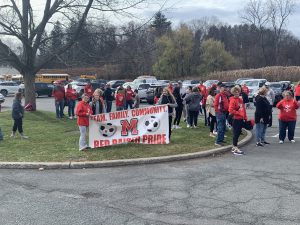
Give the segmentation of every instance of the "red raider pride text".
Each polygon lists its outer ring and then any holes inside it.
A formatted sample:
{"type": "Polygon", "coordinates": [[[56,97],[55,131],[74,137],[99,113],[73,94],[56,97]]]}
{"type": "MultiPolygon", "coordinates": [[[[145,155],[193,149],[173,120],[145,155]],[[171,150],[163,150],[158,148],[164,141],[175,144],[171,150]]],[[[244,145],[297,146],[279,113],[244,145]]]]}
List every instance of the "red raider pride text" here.
{"type": "Polygon", "coordinates": [[[96,148],[120,144],[128,143],[151,144],[169,144],[168,113],[168,107],[164,105],[150,107],[127,110],[95,115],[90,118],[89,143],[92,148],[96,148]]]}

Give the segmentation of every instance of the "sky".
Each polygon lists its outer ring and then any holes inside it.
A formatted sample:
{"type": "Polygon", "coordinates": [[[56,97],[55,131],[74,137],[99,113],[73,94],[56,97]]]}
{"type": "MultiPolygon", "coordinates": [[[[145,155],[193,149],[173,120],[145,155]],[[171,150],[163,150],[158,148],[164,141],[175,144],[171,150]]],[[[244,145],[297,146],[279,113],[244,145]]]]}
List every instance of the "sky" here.
{"type": "MultiPolygon", "coordinates": [[[[187,22],[196,19],[200,19],[204,17],[216,17],[222,22],[231,25],[239,24],[242,23],[242,19],[240,18],[239,14],[243,9],[248,1],[249,0],[148,0],[153,3],[146,6],[142,6],[138,9],[130,10],[137,16],[138,20],[143,21],[147,21],[152,17],[154,13],[161,9],[167,18],[172,22],[173,26],[177,25],[181,22],[187,22]]],[[[297,22],[300,21],[300,0],[295,0],[296,2],[295,12],[290,16],[288,20],[285,28],[287,29],[296,36],[300,39],[300,27],[297,22]]],[[[37,9],[41,12],[45,2],[45,0],[31,0],[32,6],[37,9]]],[[[128,18],[126,19],[121,16],[117,16],[119,17],[113,19],[112,22],[117,24],[127,22],[128,18]]]]}

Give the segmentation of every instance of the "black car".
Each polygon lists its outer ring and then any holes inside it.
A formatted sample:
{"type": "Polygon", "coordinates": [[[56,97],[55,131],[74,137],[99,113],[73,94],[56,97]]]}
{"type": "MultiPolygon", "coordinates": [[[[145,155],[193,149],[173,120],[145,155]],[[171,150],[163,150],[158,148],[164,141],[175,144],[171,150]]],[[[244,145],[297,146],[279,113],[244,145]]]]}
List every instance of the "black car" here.
{"type": "Polygon", "coordinates": [[[53,87],[55,87],[51,84],[43,83],[37,82],[39,83],[35,83],[35,89],[36,97],[42,96],[46,96],[51,97],[52,95],[53,87]]]}
{"type": "Polygon", "coordinates": [[[107,83],[111,85],[111,88],[115,89],[124,84],[126,82],[123,80],[113,80],[111,81],[110,81],[107,83]]]}
{"type": "Polygon", "coordinates": [[[154,85],[148,88],[146,92],[146,99],[148,104],[154,104],[154,99],[155,95],[160,96],[162,93],[163,88],[164,88],[168,85],[166,84],[161,84],[159,85],[154,85]]]}

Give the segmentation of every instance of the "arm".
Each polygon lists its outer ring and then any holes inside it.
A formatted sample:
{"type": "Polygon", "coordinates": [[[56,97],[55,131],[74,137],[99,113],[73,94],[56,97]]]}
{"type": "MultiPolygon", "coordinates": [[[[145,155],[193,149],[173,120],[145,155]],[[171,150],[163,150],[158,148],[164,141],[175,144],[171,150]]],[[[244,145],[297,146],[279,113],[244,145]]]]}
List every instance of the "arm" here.
{"type": "Polygon", "coordinates": [[[294,106],[296,110],[299,108],[299,104],[298,101],[294,100],[294,106]]]}
{"type": "Polygon", "coordinates": [[[281,101],[277,103],[276,108],[281,109],[283,108],[282,103],[282,99],[281,101]]]}

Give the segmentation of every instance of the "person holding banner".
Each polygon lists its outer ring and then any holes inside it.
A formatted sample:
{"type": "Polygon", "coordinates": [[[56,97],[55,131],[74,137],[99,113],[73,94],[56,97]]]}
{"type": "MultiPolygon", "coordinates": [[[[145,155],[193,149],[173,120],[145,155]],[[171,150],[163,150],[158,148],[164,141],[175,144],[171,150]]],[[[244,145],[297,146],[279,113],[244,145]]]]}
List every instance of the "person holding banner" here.
{"type": "Polygon", "coordinates": [[[171,136],[171,130],[172,122],[173,112],[175,111],[172,109],[177,107],[177,104],[175,98],[168,87],[167,87],[163,89],[163,92],[159,100],[158,99],[158,104],[160,105],[164,105],[164,104],[168,105],[169,121],[169,140],[171,136]]]}
{"type": "Polygon", "coordinates": [[[92,101],[90,103],[91,109],[92,107],[92,114],[95,115],[105,113],[104,100],[103,102],[102,95],[102,91],[97,89],[96,90],[93,95],[92,101]]]}
{"type": "Polygon", "coordinates": [[[128,107],[131,109],[133,109],[134,99],[134,92],[130,86],[128,85],[126,89],[126,103],[125,108],[127,111],[128,107]]]}
{"type": "Polygon", "coordinates": [[[79,146],[79,151],[83,151],[87,149],[88,147],[86,143],[86,137],[87,129],[89,126],[89,118],[91,114],[92,116],[92,109],[88,102],[89,102],[90,98],[88,94],[84,93],[82,97],[82,101],[79,102],[76,108],[77,122],[80,131],[79,146]]]}
{"type": "Polygon", "coordinates": [[[125,99],[126,101],[124,90],[125,89],[119,88],[117,91],[115,98],[116,100],[116,111],[120,111],[124,110],[125,104],[125,99]]]}

